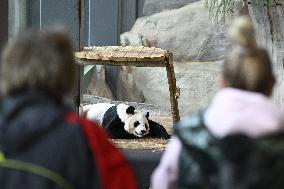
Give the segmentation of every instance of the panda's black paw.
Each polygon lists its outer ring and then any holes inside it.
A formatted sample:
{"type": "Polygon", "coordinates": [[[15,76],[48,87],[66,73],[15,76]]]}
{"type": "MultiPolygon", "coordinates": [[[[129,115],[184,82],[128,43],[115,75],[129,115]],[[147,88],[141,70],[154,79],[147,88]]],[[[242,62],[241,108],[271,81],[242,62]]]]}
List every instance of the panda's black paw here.
{"type": "Polygon", "coordinates": [[[162,133],[160,137],[162,139],[170,139],[171,136],[166,132],[164,133],[162,133]]]}
{"type": "Polygon", "coordinates": [[[148,120],[150,127],[150,136],[157,138],[164,139],[169,139],[171,137],[168,133],[166,129],[160,124],[154,121],[150,120],[148,120]]]}

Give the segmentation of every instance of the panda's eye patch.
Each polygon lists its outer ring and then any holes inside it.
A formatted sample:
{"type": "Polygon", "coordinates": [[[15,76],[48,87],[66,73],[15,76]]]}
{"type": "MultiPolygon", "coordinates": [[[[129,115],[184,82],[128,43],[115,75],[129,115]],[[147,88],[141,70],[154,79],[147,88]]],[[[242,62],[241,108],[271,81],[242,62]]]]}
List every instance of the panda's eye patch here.
{"type": "Polygon", "coordinates": [[[134,127],[136,127],[140,124],[139,121],[137,121],[134,123],[134,127]]]}

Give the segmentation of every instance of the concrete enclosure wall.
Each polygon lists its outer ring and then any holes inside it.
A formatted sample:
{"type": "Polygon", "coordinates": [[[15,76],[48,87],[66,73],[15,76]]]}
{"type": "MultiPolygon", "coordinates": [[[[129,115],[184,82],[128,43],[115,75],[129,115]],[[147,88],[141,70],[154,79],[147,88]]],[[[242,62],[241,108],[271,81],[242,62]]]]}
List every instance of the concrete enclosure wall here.
{"type": "Polygon", "coordinates": [[[8,39],[8,0],[1,0],[0,13],[0,27],[1,25],[0,33],[0,52],[3,46],[4,46],[8,39]]]}

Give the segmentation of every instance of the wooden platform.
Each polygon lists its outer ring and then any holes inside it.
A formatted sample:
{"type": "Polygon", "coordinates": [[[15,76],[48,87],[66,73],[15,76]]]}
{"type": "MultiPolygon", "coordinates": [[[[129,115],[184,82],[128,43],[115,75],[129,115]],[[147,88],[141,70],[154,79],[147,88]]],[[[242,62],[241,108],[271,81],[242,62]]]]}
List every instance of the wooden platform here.
{"type": "MultiPolygon", "coordinates": [[[[113,100],[100,97],[91,95],[88,95],[84,94],[83,97],[82,101],[82,105],[100,103],[110,103],[115,104],[124,103],[133,106],[138,110],[151,113],[149,118],[154,121],[155,121],[164,126],[168,133],[171,135],[173,134],[173,122],[171,114],[168,108],[155,105],[148,104],[135,102],[131,102],[113,101],[113,100]]],[[[140,150],[159,151],[163,151],[165,148],[169,140],[157,139],[158,138],[145,137],[147,138],[135,139],[111,139],[114,144],[119,148],[124,149],[140,150]]]]}
{"type": "MultiPolygon", "coordinates": [[[[147,138],[135,139],[112,139],[112,141],[118,148],[123,149],[141,150],[160,151],[164,151],[167,145],[167,143],[171,140],[160,139],[156,138],[146,137],[147,138]]],[[[173,133],[173,131],[172,118],[169,116],[150,116],[150,119],[157,122],[165,127],[165,128],[170,135],[174,134],[173,133]]]]}
{"type": "MultiPolygon", "coordinates": [[[[178,106],[178,99],[180,95],[180,89],[176,85],[175,73],[174,72],[173,57],[171,52],[164,50],[160,48],[139,46],[139,47],[128,46],[124,47],[120,46],[96,46],[94,47],[85,47],[79,52],[75,52],[75,56],[77,64],[82,65],[107,65],[126,66],[149,67],[166,67],[169,89],[171,106],[172,120],[173,122],[177,122],[180,118],[178,106]]],[[[80,88],[82,81],[80,81],[78,86],[80,90],[79,91],[79,95],[78,106],[81,104],[82,92],[80,88]]],[[[80,78],[82,79],[82,70],[80,73],[80,78]]]]}
{"type": "Polygon", "coordinates": [[[159,139],[153,138],[144,138],[140,139],[112,139],[112,141],[118,148],[123,149],[143,150],[160,151],[164,151],[168,142],[168,140],[159,139]]]}
{"type": "Polygon", "coordinates": [[[95,60],[97,64],[106,64],[106,63],[114,65],[118,65],[141,66],[141,67],[148,66],[157,66],[161,67],[166,66],[167,51],[160,48],[150,47],[138,46],[140,47],[132,47],[112,46],[107,46],[103,47],[86,47],[81,51],[75,53],[75,58],[79,59],[79,63],[83,64],[87,64],[89,59],[93,65],[95,60]],[[82,61],[80,60],[85,59],[82,61]]]}

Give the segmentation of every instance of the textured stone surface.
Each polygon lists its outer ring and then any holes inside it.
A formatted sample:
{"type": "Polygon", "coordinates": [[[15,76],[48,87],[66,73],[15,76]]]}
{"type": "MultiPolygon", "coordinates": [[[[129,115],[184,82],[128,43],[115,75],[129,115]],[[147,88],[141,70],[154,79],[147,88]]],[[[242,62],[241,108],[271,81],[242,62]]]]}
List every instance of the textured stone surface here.
{"type": "Polygon", "coordinates": [[[127,101],[134,102],[132,101],[139,102],[143,102],[145,101],[143,93],[140,89],[137,88],[136,83],[131,72],[130,67],[127,67],[123,66],[119,73],[117,85],[117,92],[116,99],[122,101],[127,101]]]}
{"type": "Polygon", "coordinates": [[[137,88],[135,81],[132,74],[131,73],[131,68],[129,67],[124,67],[124,65],[120,71],[119,69],[118,79],[116,83],[117,85],[117,90],[115,95],[114,96],[108,85],[106,82],[106,78],[105,77],[106,73],[105,66],[99,65],[95,65],[94,68],[91,81],[87,88],[86,93],[92,95],[102,97],[109,99],[116,99],[122,101],[128,101],[143,102],[145,101],[143,93],[140,89],[137,88]]]}
{"type": "MultiPolygon", "coordinates": [[[[194,113],[203,107],[206,107],[219,87],[219,80],[221,68],[220,69],[221,61],[216,62],[199,62],[177,63],[174,64],[177,85],[181,90],[181,94],[179,100],[179,108],[181,116],[194,113]]],[[[141,97],[145,98],[145,104],[152,104],[159,109],[159,115],[169,114],[170,104],[168,82],[165,68],[158,67],[152,68],[136,67],[132,67],[132,73],[131,80],[135,78],[135,90],[141,89],[143,93],[141,97]]],[[[124,92],[126,98],[120,100],[124,101],[128,101],[139,102],[137,96],[141,95],[140,93],[136,94],[128,90],[124,92]],[[130,98],[128,94],[135,95],[130,98]]],[[[151,112],[157,115],[158,110],[150,111],[151,112]]],[[[102,101],[97,101],[87,100],[92,103],[93,103],[102,101]]],[[[143,109],[152,109],[148,107],[143,109]]],[[[122,90],[126,90],[123,86],[122,90]]],[[[109,103],[111,100],[107,99],[109,103]]],[[[126,74],[130,77],[129,73],[126,74]]]]}
{"type": "Polygon", "coordinates": [[[120,35],[120,42],[121,46],[147,46],[147,43],[145,37],[139,34],[131,32],[126,32],[120,35]]]}
{"type": "Polygon", "coordinates": [[[93,74],[92,79],[87,89],[87,94],[95,95],[96,96],[101,96],[110,99],[114,99],[114,98],[111,91],[109,87],[106,83],[105,76],[105,66],[97,65],[98,66],[94,66],[93,74]]]}
{"type": "MultiPolygon", "coordinates": [[[[198,63],[175,63],[175,70],[177,85],[181,90],[181,94],[179,100],[179,104],[180,114],[183,116],[190,114],[197,111],[202,107],[206,107],[217,90],[219,86],[220,69],[221,62],[202,62],[198,63]]],[[[168,84],[165,68],[135,68],[133,71],[137,86],[142,89],[145,99],[145,103],[153,104],[161,106],[170,107],[168,84]]]]}
{"type": "Polygon", "coordinates": [[[145,37],[149,46],[160,47],[167,50],[172,50],[174,55],[174,59],[178,61],[213,61],[223,59],[225,52],[229,45],[226,35],[226,28],[222,25],[216,25],[209,20],[208,11],[204,9],[204,1],[198,1],[181,8],[156,14],[151,16],[139,18],[134,25],[131,31],[145,37]]]}
{"type": "Polygon", "coordinates": [[[179,8],[193,2],[200,1],[198,0],[145,0],[144,6],[143,9],[143,15],[150,15],[161,12],[165,10],[169,10],[179,8]]]}
{"type": "Polygon", "coordinates": [[[261,3],[265,3],[265,0],[252,0],[252,4],[248,6],[249,10],[250,17],[251,17],[254,24],[256,30],[256,34],[258,45],[259,45],[267,49],[273,61],[274,72],[276,76],[276,81],[277,79],[276,86],[274,92],[273,97],[276,103],[284,107],[284,71],[283,67],[284,63],[284,6],[283,2],[280,6],[280,2],[274,1],[275,4],[279,3],[279,6],[269,6],[269,9],[265,6],[261,6],[261,3]]]}

